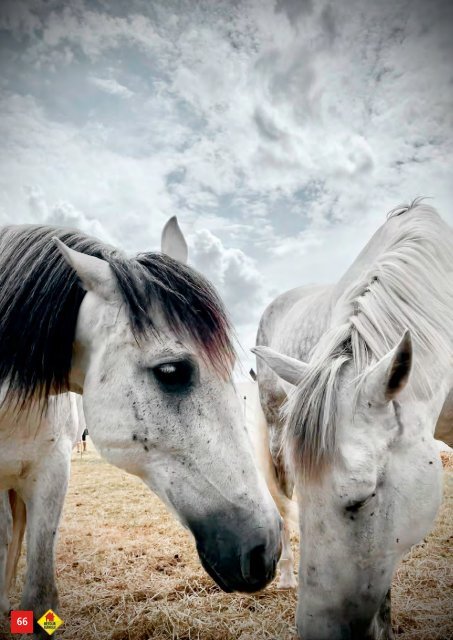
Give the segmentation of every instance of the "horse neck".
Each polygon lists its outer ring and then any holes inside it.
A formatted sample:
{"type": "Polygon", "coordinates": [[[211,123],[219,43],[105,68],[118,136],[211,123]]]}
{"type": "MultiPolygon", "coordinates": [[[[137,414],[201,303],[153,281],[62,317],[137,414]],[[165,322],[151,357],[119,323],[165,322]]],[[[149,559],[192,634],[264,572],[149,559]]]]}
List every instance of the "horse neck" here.
{"type": "MultiPolygon", "coordinates": [[[[391,242],[393,234],[388,227],[392,226],[387,222],[377,230],[365,247],[337,283],[320,288],[319,294],[313,298],[313,302],[305,307],[301,314],[301,319],[310,330],[310,340],[309,348],[302,349],[306,353],[300,353],[299,357],[308,361],[308,355],[312,349],[319,341],[322,335],[331,327],[332,315],[336,304],[348,288],[359,279],[360,275],[367,270],[391,242]]],[[[305,335],[302,339],[307,343],[305,335]]]]}
{"type": "Polygon", "coordinates": [[[359,279],[363,272],[370,268],[392,241],[393,233],[390,228],[393,225],[388,221],[377,230],[338,282],[332,292],[332,307],[336,303],[348,288],[359,279]]]}
{"type": "Polygon", "coordinates": [[[284,319],[285,328],[282,332],[277,347],[290,355],[307,362],[313,349],[330,325],[333,305],[332,300],[335,288],[332,284],[316,287],[316,290],[310,289],[302,293],[297,304],[292,308],[284,319]]]}

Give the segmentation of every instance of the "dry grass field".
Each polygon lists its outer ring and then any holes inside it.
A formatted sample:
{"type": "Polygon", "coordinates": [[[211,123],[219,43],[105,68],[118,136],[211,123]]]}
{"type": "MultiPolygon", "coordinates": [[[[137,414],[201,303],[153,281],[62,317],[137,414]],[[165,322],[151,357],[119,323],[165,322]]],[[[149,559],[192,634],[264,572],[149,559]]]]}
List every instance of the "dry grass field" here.
{"type": "MultiPolygon", "coordinates": [[[[293,622],[296,600],[295,593],[278,591],[273,584],[258,595],[224,594],[200,567],[190,535],[178,525],[161,504],[141,482],[102,461],[92,448],[82,457],[73,454],[72,476],[58,543],[57,573],[61,600],[59,612],[65,623],[58,635],[61,640],[137,640],[155,639],[249,640],[262,638],[288,640],[296,638],[293,622]]],[[[452,591],[453,459],[445,455],[445,498],[435,529],[425,542],[413,549],[396,574],[393,586],[393,604],[394,626],[400,640],[451,640],[453,636],[452,591]]],[[[18,591],[13,596],[13,607],[18,607],[18,591]]],[[[22,558],[18,584],[22,583],[23,565],[22,558]]]]}

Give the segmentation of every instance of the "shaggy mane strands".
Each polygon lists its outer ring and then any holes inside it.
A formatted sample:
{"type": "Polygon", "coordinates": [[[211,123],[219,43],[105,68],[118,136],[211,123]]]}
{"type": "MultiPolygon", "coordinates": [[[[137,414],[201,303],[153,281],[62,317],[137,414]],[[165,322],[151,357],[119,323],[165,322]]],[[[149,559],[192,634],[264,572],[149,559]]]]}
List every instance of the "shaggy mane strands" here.
{"type": "Polygon", "coordinates": [[[284,409],[286,420],[284,442],[290,464],[309,481],[319,479],[337,453],[337,407],[339,383],[346,364],[352,366],[357,393],[351,390],[353,401],[357,399],[363,377],[369,367],[387,354],[398,342],[406,329],[411,331],[415,357],[409,385],[410,391],[420,397],[428,397],[436,388],[435,370],[440,368],[448,369],[453,348],[453,232],[442,220],[433,208],[422,204],[417,200],[412,205],[398,208],[390,213],[387,222],[377,233],[374,239],[383,243],[380,253],[355,282],[342,291],[333,292],[337,297],[333,305],[330,327],[313,350],[307,374],[290,395],[284,409]]]}
{"type": "Polygon", "coordinates": [[[46,403],[49,394],[67,392],[77,318],[85,293],[74,270],[67,264],[51,237],[56,236],[72,249],[106,260],[110,264],[128,312],[131,328],[138,342],[148,332],[157,332],[153,317],[153,309],[160,309],[169,327],[182,338],[192,340],[200,352],[201,357],[221,375],[230,375],[235,354],[231,339],[231,326],[222,303],[210,283],[193,269],[159,253],[145,253],[129,259],[120,252],[78,231],[52,227],[27,225],[0,229],[0,384],[8,383],[8,392],[22,405],[34,396],[46,403]]]}

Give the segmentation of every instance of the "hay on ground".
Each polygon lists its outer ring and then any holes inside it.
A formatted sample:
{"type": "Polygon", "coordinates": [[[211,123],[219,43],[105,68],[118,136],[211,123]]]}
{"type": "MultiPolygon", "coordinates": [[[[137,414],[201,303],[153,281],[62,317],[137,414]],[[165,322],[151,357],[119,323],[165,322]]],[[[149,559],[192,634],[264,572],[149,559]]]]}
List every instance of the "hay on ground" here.
{"type": "MultiPolygon", "coordinates": [[[[295,640],[294,616],[297,595],[290,591],[277,591],[275,583],[257,595],[226,594],[221,592],[200,566],[190,534],[181,527],[141,482],[101,460],[92,448],[81,457],[74,454],[71,481],[58,543],[57,574],[61,603],[58,613],[65,623],[58,635],[61,640],[193,640],[247,640],[262,639],[295,640]]],[[[434,531],[424,542],[413,549],[398,569],[392,588],[394,627],[400,640],[448,640],[453,637],[452,602],[452,566],[453,454],[443,454],[445,469],[445,497],[434,531]]],[[[13,607],[18,608],[19,590],[13,596],[13,607]]],[[[22,584],[24,563],[22,558],[18,584],[22,584]]],[[[296,552],[298,543],[294,537],[293,544],[296,552]]]]}

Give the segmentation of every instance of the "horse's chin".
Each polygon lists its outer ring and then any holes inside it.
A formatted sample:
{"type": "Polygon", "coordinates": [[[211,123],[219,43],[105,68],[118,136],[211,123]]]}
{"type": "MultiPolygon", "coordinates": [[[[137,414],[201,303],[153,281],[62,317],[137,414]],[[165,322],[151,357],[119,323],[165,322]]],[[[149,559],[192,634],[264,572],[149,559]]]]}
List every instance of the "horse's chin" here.
{"type": "Polygon", "coordinates": [[[214,568],[199,551],[199,557],[203,567],[210,576],[222,590],[227,593],[230,593],[234,591],[234,589],[228,586],[226,582],[219,575],[214,568]]]}

